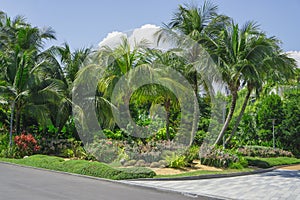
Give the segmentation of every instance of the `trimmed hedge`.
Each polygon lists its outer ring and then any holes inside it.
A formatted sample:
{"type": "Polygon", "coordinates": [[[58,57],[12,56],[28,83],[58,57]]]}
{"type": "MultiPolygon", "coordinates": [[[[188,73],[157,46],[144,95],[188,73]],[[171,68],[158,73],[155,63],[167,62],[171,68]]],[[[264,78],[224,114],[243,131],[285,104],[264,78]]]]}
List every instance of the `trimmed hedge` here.
{"type": "Polygon", "coordinates": [[[34,155],[29,157],[21,159],[0,159],[0,160],[17,164],[31,166],[35,167],[48,169],[79,174],[97,177],[102,178],[117,180],[126,179],[147,178],[151,178],[157,175],[153,171],[147,168],[124,168],[120,169],[116,168],[113,168],[106,164],[98,162],[91,162],[84,160],[69,160],[65,161],[65,160],[59,157],[42,155],[34,155]]]}

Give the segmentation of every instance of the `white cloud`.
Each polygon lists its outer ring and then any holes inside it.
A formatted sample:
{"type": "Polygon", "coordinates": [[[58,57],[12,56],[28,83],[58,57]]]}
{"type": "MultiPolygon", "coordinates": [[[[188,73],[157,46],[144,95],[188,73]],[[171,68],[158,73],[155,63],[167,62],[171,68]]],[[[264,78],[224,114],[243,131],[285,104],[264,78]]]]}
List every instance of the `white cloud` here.
{"type": "Polygon", "coordinates": [[[300,51],[288,51],[287,53],[290,57],[295,59],[297,61],[297,65],[299,69],[300,67],[300,51]]]}
{"type": "Polygon", "coordinates": [[[113,31],[115,32],[108,33],[108,34],[98,45],[99,47],[106,46],[110,46],[108,47],[113,48],[120,44],[122,40],[122,37],[126,37],[126,34],[122,33],[123,32],[113,31]]]}
{"type": "Polygon", "coordinates": [[[116,47],[117,45],[121,43],[122,39],[123,36],[127,37],[131,46],[135,46],[135,44],[137,44],[143,41],[146,42],[147,46],[150,48],[159,48],[157,45],[157,38],[155,34],[158,30],[159,32],[160,27],[152,24],[145,24],[139,28],[133,29],[135,30],[125,32],[121,32],[115,31],[108,34],[98,45],[100,47],[104,46],[108,46],[112,48],[116,47]]]}
{"type": "Polygon", "coordinates": [[[133,45],[136,43],[141,43],[139,42],[145,41],[148,45],[148,47],[152,48],[157,47],[156,42],[156,38],[155,34],[158,30],[159,32],[160,27],[159,27],[155,25],[150,24],[146,24],[139,28],[133,30],[133,31],[129,38],[130,43],[133,45]]]}

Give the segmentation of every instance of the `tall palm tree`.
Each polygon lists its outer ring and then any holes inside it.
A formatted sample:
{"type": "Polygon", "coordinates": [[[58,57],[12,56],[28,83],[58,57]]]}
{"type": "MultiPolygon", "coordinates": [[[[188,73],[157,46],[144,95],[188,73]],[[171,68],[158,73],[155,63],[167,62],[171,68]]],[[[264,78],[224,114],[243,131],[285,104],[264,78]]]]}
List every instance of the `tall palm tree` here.
{"type": "MultiPolygon", "coordinates": [[[[207,94],[212,94],[213,91],[209,91],[213,88],[208,85],[207,75],[199,73],[199,65],[203,65],[199,61],[199,59],[204,52],[211,44],[207,42],[207,38],[212,35],[216,35],[224,26],[224,24],[228,23],[229,17],[222,15],[218,15],[217,11],[218,7],[209,1],[205,1],[202,6],[190,5],[187,4],[183,6],[181,4],[178,9],[174,14],[174,16],[169,24],[165,26],[162,32],[175,38],[176,42],[179,46],[179,48],[183,50],[182,54],[186,61],[184,68],[182,71],[184,75],[189,81],[193,86],[194,92],[196,96],[196,101],[199,99],[199,86],[202,86],[205,90],[207,94]],[[186,41],[184,40],[188,40],[188,46],[186,46],[186,41]],[[184,37],[179,37],[181,33],[184,37]]],[[[198,120],[196,111],[198,108],[194,107],[193,131],[195,132],[197,130],[198,124],[197,125],[198,120]]],[[[158,39],[161,40],[163,34],[160,34],[158,39]]],[[[195,107],[198,103],[198,102],[194,102],[195,107]]],[[[205,57],[209,56],[206,53],[205,57]]]]}
{"type": "Polygon", "coordinates": [[[273,47],[269,46],[269,52],[265,48],[265,58],[260,61],[258,60],[254,63],[249,64],[248,66],[243,69],[242,73],[243,77],[243,81],[247,89],[247,93],[244,99],[243,104],[240,111],[230,135],[226,140],[225,143],[226,144],[231,140],[238,128],[240,122],[245,111],[247,105],[249,101],[250,95],[254,90],[258,96],[263,87],[269,83],[275,82],[278,84],[285,84],[294,78],[296,66],[295,60],[291,59],[285,54],[277,51],[278,47],[277,40],[268,40],[268,38],[265,38],[266,42],[270,42],[273,47]]]}
{"type": "Polygon", "coordinates": [[[13,20],[6,16],[0,20],[1,24],[0,35],[3,40],[1,40],[2,62],[1,68],[6,84],[1,87],[2,92],[11,102],[10,135],[10,145],[12,144],[11,140],[12,136],[13,122],[15,117],[16,125],[15,125],[17,132],[19,132],[22,112],[25,108],[34,111],[35,115],[39,115],[38,119],[46,119],[45,115],[48,112],[43,112],[43,108],[45,108],[45,104],[42,103],[38,104],[33,102],[36,100],[52,102],[56,102],[52,99],[59,96],[58,91],[57,84],[51,81],[51,75],[47,74],[44,70],[49,64],[42,51],[45,40],[55,39],[54,31],[51,28],[41,29],[33,27],[26,23],[22,17],[17,17],[13,20]],[[15,112],[16,117],[13,116],[15,112]]]}
{"type": "MultiPolygon", "coordinates": [[[[244,81],[247,86],[248,92],[247,94],[239,116],[236,122],[237,127],[246,107],[250,94],[254,88],[259,88],[266,78],[265,75],[269,72],[268,70],[279,65],[273,64],[276,62],[270,62],[270,58],[273,58],[276,54],[278,47],[278,42],[274,37],[269,38],[264,34],[254,22],[247,22],[240,30],[239,26],[232,21],[230,24],[225,26],[223,30],[217,35],[211,38],[211,48],[209,51],[216,63],[218,63],[220,72],[221,72],[223,81],[227,84],[231,95],[231,105],[225,122],[214,144],[218,144],[221,140],[225,133],[233,116],[236,107],[236,103],[238,96],[238,92],[244,81]]],[[[236,131],[234,127],[233,133],[236,131]]]]}
{"type": "MultiPolygon", "coordinates": [[[[98,53],[98,56],[101,61],[104,68],[107,68],[104,70],[104,74],[98,83],[98,99],[97,103],[99,121],[105,126],[110,127],[114,127],[115,123],[111,109],[113,105],[111,103],[111,96],[116,83],[118,82],[120,78],[126,74],[132,69],[138,66],[141,57],[141,53],[146,46],[146,43],[142,42],[132,47],[127,37],[123,37],[120,45],[113,49],[107,46],[101,47],[98,53]]],[[[130,97],[126,97],[123,101],[129,103],[130,97]]]]}

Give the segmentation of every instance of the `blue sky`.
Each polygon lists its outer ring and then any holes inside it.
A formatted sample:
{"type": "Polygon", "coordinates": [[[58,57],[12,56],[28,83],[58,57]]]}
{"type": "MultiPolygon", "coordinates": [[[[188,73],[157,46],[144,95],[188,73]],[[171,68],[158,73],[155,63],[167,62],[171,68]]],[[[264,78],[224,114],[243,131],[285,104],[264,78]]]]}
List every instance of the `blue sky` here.
{"type": "MultiPolygon", "coordinates": [[[[19,14],[24,15],[32,25],[41,27],[46,26],[50,26],[56,31],[58,40],[54,44],[61,44],[68,41],[72,48],[79,48],[92,45],[95,46],[109,33],[113,31],[126,31],[134,29],[146,24],[150,24],[161,25],[170,21],[172,14],[180,4],[192,2],[201,5],[203,1],[176,0],[97,0],[87,0],[83,1],[69,0],[52,0],[48,1],[42,0],[28,0],[24,1],[12,0],[0,0],[0,10],[2,10],[12,17],[19,14]]],[[[286,51],[300,51],[300,44],[299,40],[300,32],[300,0],[294,0],[214,0],[213,2],[219,6],[219,13],[225,14],[233,18],[239,23],[243,23],[249,20],[257,21],[261,27],[269,36],[274,35],[283,41],[282,48],[286,51]]]]}

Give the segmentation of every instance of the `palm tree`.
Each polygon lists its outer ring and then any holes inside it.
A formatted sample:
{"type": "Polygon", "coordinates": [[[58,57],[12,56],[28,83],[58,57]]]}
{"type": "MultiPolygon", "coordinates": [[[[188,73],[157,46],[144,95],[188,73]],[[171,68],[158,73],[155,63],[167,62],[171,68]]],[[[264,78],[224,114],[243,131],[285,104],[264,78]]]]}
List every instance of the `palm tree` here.
{"type": "MultiPolygon", "coordinates": [[[[254,22],[248,22],[239,30],[239,26],[232,21],[229,25],[225,26],[223,30],[217,35],[211,38],[211,47],[216,46],[212,48],[208,50],[217,64],[218,63],[222,78],[227,85],[231,95],[231,105],[225,122],[214,144],[218,144],[222,138],[229,125],[236,107],[236,102],[238,97],[238,93],[243,81],[247,86],[248,92],[246,96],[239,116],[236,122],[235,127],[232,132],[233,135],[244,112],[252,90],[256,88],[258,89],[265,80],[269,69],[271,69],[279,65],[273,64],[277,62],[270,62],[270,58],[272,59],[276,54],[278,47],[278,42],[274,37],[269,38],[264,34],[254,22]]],[[[281,73],[279,69],[276,71],[281,73]]]]}
{"type": "Polygon", "coordinates": [[[50,48],[47,52],[47,57],[51,60],[52,64],[50,69],[52,74],[57,74],[56,79],[61,81],[63,89],[64,97],[60,99],[56,106],[52,110],[52,119],[53,123],[58,127],[58,132],[60,132],[64,125],[70,118],[72,110],[72,99],[71,94],[73,86],[74,81],[76,78],[78,72],[83,65],[85,60],[87,59],[92,52],[91,48],[87,48],[77,49],[72,52],[69,45],[66,43],[64,43],[63,46],[54,46],[50,48]]]}
{"type": "Polygon", "coordinates": [[[247,93],[244,100],[242,107],[229,137],[226,139],[225,144],[228,143],[235,133],[238,128],[240,122],[244,113],[250,97],[250,96],[254,89],[258,95],[264,86],[269,83],[275,82],[278,84],[285,84],[294,79],[295,76],[296,64],[295,60],[290,58],[285,54],[281,51],[278,45],[278,41],[273,38],[263,38],[266,45],[264,46],[269,48],[261,49],[265,51],[261,53],[265,58],[261,58],[261,62],[252,63],[245,67],[242,72],[243,76],[243,82],[245,82],[247,89],[247,93]]]}
{"type": "Polygon", "coordinates": [[[45,40],[51,39],[55,39],[54,32],[51,28],[41,29],[33,27],[26,23],[22,17],[17,17],[14,21],[5,15],[1,20],[1,29],[0,31],[2,39],[1,43],[2,59],[1,68],[6,84],[1,86],[2,93],[11,101],[10,134],[10,146],[12,143],[12,133],[14,117],[14,112],[16,115],[16,129],[19,133],[22,112],[25,108],[29,109],[39,116],[38,119],[45,121],[47,120],[45,116],[48,112],[43,112],[45,108],[45,103],[38,104],[37,101],[41,101],[55,103],[54,96],[59,98],[59,92],[58,85],[51,81],[52,77],[43,70],[48,67],[49,62],[44,56],[42,50],[45,40]]]}
{"type": "Polygon", "coordinates": [[[198,108],[195,107],[198,103],[197,101],[199,98],[199,86],[202,86],[206,92],[206,94],[213,94],[212,88],[208,80],[207,81],[208,75],[206,74],[201,74],[198,67],[204,64],[200,62],[199,57],[201,60],[201,54],[206,54],[203,56],[208,57],[208,54],[204,52],[211,44],[207,42],[207,38],[212,35],[216,35],[224,26],[224,24],[228,23],[229,17],[222,15],[218,15],[217,12],[218,7],[210,2],[206,0],[203,5],[199,7],[193,5],[189,5],[179,6],[178,10],[174,14],[174,16],[169,24],[164,26],[165,27],[159,35],[158,39],[160,40],[164,37],[162,35],[165,33],[173,38],[176,38],[175,41],[179,47],[184,52],[181,52],[182,56],[186,61],[185,62],[184,69],[180,70],[193,86],[194,92],[196,96],[196,100],[194,103],[194,107],[193,131],[196,132],[198,124],[197,125],[198,119],[196,111],[198,108]],[[184,35],[182,38],[180,34],[184,35]]]}
{"type": "MultiPolygon", "coordinates": [[[[102,47],[97,54],[100,61],[105,69],[104,74],[98,83],[98,95],[97,108],[99,112],[98,115],[100,123],[105,126],[110,128],[114,127],[115,123],[111,109],[113,106],[111,103],[111,96],[116,83],[118,82],[120,78],[126,74],[132,69],[138,66],[141,57],[141,53],[146,46],[146,43],[142,42],[136,45],[132,48],[128,38],[123,37],[120,45],[113,49],[107,46],[102,47]]],[[[129,103],[130,97],[125,97],[124,102],[129,103]]]]}

